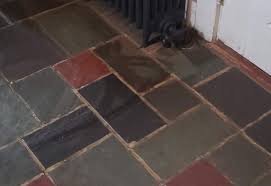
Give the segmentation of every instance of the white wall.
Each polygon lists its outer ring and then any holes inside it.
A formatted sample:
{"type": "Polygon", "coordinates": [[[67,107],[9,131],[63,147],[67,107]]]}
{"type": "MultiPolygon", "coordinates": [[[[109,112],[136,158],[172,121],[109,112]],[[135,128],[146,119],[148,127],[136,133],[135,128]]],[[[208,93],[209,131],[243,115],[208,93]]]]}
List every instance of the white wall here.
{"type": "Polygon", "coordinates": [[[212,41],[214,28],[215,23],[216,15],[217,0],[192,0],[191,9],[191,18],[190,18],[192,26],[194,26],[205,39],[209,41],[212,41]]]}

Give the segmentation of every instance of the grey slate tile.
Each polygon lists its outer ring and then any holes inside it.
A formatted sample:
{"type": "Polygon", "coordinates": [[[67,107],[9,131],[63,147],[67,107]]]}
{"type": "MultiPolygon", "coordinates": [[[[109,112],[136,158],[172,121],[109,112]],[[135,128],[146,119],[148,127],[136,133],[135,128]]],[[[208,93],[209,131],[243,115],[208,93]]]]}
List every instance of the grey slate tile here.
{"type": "Polygon", "coordinates": [[[271,153],[271,114],[269,115],[258,122],[251,127],[246,130],[247,135],[251,137],[253,140],[264,148],[271,153]]]}
{"type": "Polygon", "coordinates": [[[32,114],[29,109],[27,109],[23,102],[15,95],[7,85],[0,85],[0,129],[1,133],[0,138],[0,147],[17,139],[16,138],[23,135],[40,126],[40,124],[36,121],[32,115],[32,114]]]}
{"type": "Polygon", "coordinates": [[[63,160],[74,153],[83,148],[98,140],[108,134],[108,131],[98,119],[87,107],[84,107],[58,120],[46,127],[40,130],[35,132],[24,138],[24,139],[30,148],[34,153],[40,161],[46,168],[58,162],[63,160]]]}
{"type": "Polygon", "coordinates": [[[243,128],[249,123],[257,119],[263,114],[271,109],[271,94],[270,94],[242,73],[237,69],[232,69],[227,72],[213,80],[197,88],[198,91],[208,100],[221,111],[223,112],[239,125],[239,126],[243,128]]]}
{"type": "Polygon", "coordinates": [[[55,8],[64,4],[73,1],[71,0],[48,0],[44,1],[28,0],[11,0],[7,1],[4,1],[4,2],[0,4],[0,9],[10,20],[15,21],[32,16],[36,14],[40,13],[49,9],[55,8]]]}
{"type": "Polygon", "coordinates": [[[16,143],[1,150],[0,151],[0,168],[1,166],[0,175],[0,185],[3,186],[15,186],[19,185],[32,178],[40,173],[40,171],[38,167],[31,158],[28,153],[26,149],[20,144],[16,143]]]}
{"type": "Polygon", "coordinates": [[[27,20],[5,28],[0,30],[0,68],[8,80],[13,81],[20,79],[41,69],[56,63],[66,58],[66,54],[50,39],[34,21],[27,20]]]}
{"type": "Polygon", "coordinates": [[[181,114],[195,106],[199,104],[200,102],[193,93],[188,90],[177,81],[176,80],[172,80],[155,89],[151,92],[145,95],[144,97],[157,109],[166,117],[171,120],[175,119],[177,116],[181,114]]]}
{"type": "Polygon", "coordinates": [[[129,143],[134,141],[138,141],[155,130],[161,127],[165,124],[161,118],[153,111],[135,94],[114,75],[110,75],[102,79],[81,89],[79,92],[108,122],[118,133],[124,140],[129,143]]]}
{"type": "Polygon", "coordinates": [[[72,91],[72,90],[54,71],[49,68],[47,68],[32,75],[14,84],[13,86],[17,93],[19,93],[26,102],[27,102],[37,115],[39,119],[44,122],[48,122],[52,119],[67,113],[73,110],[77,107],[82,104],[76,95],[72,91]]]}
{"type": "Polygon", "coordinates": [[[82,4],[78,3],[77,4],[73,4],[37,17],[36,20],[46,29],[48,33],[56,39],[59,43],[63,45],[65,49],[74,54],[82,51],[86,49],[94,46],[100,42],[104,42],[117,35],[116,31],[108,25],[99,17],[88,7],[82,4]]]}
{"type": "Polygon", "coordinates": [[[167,178],[173,175],[178,171],[183,169],[201,155],[206,153],[220,143],[235,131],[214,113],[206,107],[202,106],[197,110],[179,119],[175,123],[145,142],[136,147],[136,151],[146,162],[155,171],[163,178],[167,178]]]}
{"type": "Polygon", "coordinates": [[[65,164],[49,173],[55,181],[58,186],[91,186],[89,185],[98,186],[153,186],[157,185],[154,180],[146,171],[141,164],[133,158],[125,148],[124,148],[115,138],[111,137],[105,141],[101,144],[90,150],[79,157],[73,160],[69,161],[65,164]]]}
{"type": "Polygon", "coordinates": [[[251,185],[255,181],[258,176],[260,176],[268,170],[271,166],[271,160],[269,156],[258,149],[252,144],[244,138],[240,136],[234,137],[234,139],[227,143],[215,152],[209,159],[217,168],[219,170],[226,176],[236,184],[236,186],[246,186],[251,185]]]}
{"type": "Polygon", "coordinates": [[[206,48],[196,43],[191,49],[184,49],[182,50],[176,49],[160,48],[156,53],[157,58],[172,72],[174,73],[183,80],[190,85],[193,85],[203,80],[225,68],[227,65],[220,58],[213,54],[206,48]]]}

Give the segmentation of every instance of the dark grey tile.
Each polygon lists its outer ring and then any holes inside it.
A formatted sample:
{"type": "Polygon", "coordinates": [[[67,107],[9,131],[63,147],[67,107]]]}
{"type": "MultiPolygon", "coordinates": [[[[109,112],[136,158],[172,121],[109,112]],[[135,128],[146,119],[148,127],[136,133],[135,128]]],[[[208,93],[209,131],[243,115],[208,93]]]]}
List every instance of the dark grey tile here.
{"type": "Polygon", "coordinates": [[[60,61],[66,57],[63,51],[52,41],[47,37],[33,21],[25,21],[0,30],[0,57],[0,69],[9,80],[16,80],[37,71],[50,65],[60,61]]]}
{"type": "Polygon", "coordinates": [[[141,164],[132,157],[129,153],[118,141],[111,137],[106,141],[87,152],[83,154],[79,157],[71,161],[69,161],[65,164],[49,173],[53,178],[58,186],[91,186],[89,185],[98,186],[153,186],[157,185],[154,180],[146,171],[141,164]]]}
{"type": "Polygon", "coordinates": [[[214,113],[206,107],[202,106],[197,110],[179,119],[172,125],[147,141],[136,147],[136,152],[145,160],[148,165],[163,178],[167,178],[177,173],[178,171],[183,169],[194,161],[195,159],[209,151],[224,140],[224,139],[232,134],[234,130],[214,113]]]}
{"type": "Polygon", "coordinates": [[[0,185],[3,186],[11,186],[20,185],[26,181],[32,178],[40,173],[40,171],[38,167],[31,158],[25,148],[18,143],[16,143],[1,150],[0,151],[0,168],[1,166],[0,175],[0,185]]]}
{"type": "Polygon", "coordinates": [[[164,122],[148,107],[127,87],[119,80],[113,75],[110,75],[84,88],[79,91],[88,101],[109,123],[127,142],[137,141],[144,137],[148,134],[159,128],[164,125],[164,122]]]}
{"type": "Polygon", "coordinates": [[[3,17],[2,18],[0,14],[0,28],[4,26],[8,25],[6,21],[5,21],[3,17]]]}
{"type": "Polygon", "coordinates": [[[95,52],[101,57],[119,73],[135,90],[139,92],[143,92],[166,79],[169,77],[169,74],[164,71],[157,63],[147,56],[135,45],[125,37],[118,38],[120,39],[115,40],[95,49],[95,52]]]}
{"type": "Polygon", "coordinates": [[[100,42],[104,42],[117,35],[116,31],[108,25],[97,15],[88,7],[81,4],[73,4],[49,13],[40,16],[35,19],[48,31],[48,33],[52,36],[60,43],[71,53],[76,53],[80,52],[85,49],[94,46],[100,42]]]}
{"type": "Polygon", "coordinates": [[[182,49],[184,50],[162,48],[157,51],[156,56],[170,71],[174,73],[183,80],[190,85],[193,85],[203,80],[225,68],[226,66],[222,59],[213,54],[206,48],[200,45],[195,44],[193,48],[189,49],[182,49]]]}
{"type": "Polygon", "coordinates": [[[214,153],[209,159],[212,163],[216,165],[217,169],[220,171],[234,183],[239,186],[246,186],[251,185],[255,181],[258,176],[260,176],[270,168],[271,164],[271,160],[269,156],[258,149],[252,144],[244,138],[240,136],[234,137],[234,139],[227,143],[214,153]]]}
{"type": "Polygon", "coordinates": [[[76,95],[73,93],[71,88],[59,77],[57,75],[53,70],[49,69],[45,69],[28,77],[14,84],[13,86],[17,93],[19,93],[26,102],[27,102],[37,115],[43,122],[47,122],[54,118],[58,117],[62,115],[71,111],[77,107],[82,104],[76,95]]]}
{"type": "Polygon", "coordinates": [[[233,69],[220,76],[206,84],[199,87],[197,90],[216,107],[223,112],[233,120],[241,127],[245,126],[249,123],[255,120],[263,114],[271,109],[271,94],[270,94],[250,79],[243,74],[237,69],[233,69]]]}
{"type": "Polygon", "coordinates": [[[269,115],[251,127],[246,130],[246,133],[255,141],[264,148],[271,153],[271,115],[269,115]]]}
{"type": "Polygon", "coordinates": [[[20,136],[21,136],[27,133],[36,128],[40,125],[33,117],[29,109],[27,109],[23,102],[19,100],[19,99],[10,89],[7,85],[0,85],[0,130],[2,134],[1,136],[0,134],[0,147],[7,144],[11,142],[20,136]]]}
{"type": "Polygon", "coordinates": [[[0,4],[0,9],[10,20],[15,21],[37,14],[49,9],[55,8],[64,4],[73,1],[71,0],[48,0],[44,1],[28,0],[8,0],[10,1],[5,1],[0,4]]]}
{"type": "Polygon", "coordinates": [[[145,95],[145,98],[157,109],[166,117],[171,120],[175,119],[177,116],[181,114],[195,106],[199,104],[200,102],[193,93],[188,90],[184,87],[177,81],[175,80],[171,80],[173,81],[168,82],[160,87],[145,95]]]}
{"type": "Polygon", "coordinates": [[[24,138],[24,139],[30,148],[41,162],[46,168],[58,162],[63,160],[77,151],[83,148],[105,136],[108,132],[108,131],[93,113],[86,107],[84,107],[58,120],[46,127],[24,138]]]}

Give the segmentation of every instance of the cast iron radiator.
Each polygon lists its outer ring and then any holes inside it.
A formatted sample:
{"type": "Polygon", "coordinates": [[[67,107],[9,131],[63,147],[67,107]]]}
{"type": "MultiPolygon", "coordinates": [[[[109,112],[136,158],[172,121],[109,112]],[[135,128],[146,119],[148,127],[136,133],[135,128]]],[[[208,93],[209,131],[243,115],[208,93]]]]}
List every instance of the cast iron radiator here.
{"type": "Polygon", "coordinates": [[[143,47],[145,47],[155,42],[160,41],[167,47],[174,46],[185,39],[185,35],[187,31],[184,22],[185,16],[185,12],[186,0],[103,0],[110,6],[116,9],[125,17],[131,22],[135,22],[137,29],[143,29],[143,37],[142,41],[143,47]]]}

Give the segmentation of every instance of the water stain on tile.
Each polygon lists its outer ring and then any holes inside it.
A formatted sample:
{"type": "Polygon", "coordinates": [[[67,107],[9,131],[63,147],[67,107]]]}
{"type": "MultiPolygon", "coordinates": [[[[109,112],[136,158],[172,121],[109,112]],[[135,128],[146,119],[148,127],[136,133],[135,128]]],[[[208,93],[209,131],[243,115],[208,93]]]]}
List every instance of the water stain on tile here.
{"type": "Polygon", "coordinates": [[[271,166],[271,160],[269,156],[258,149],[252,144],[244,138],[240,136],[234,137],[234,139],[227,143],[215,152],[209,159],[212,163],[216,165],[217,169],[220,171],[237,185],[240,186],[246,186],[251,185],[255,181],[258,176],[260,176],[268,170],[271,166]]]}
{"type": "Polygon", "coordinates": [[[152,177],[146,171],[141,164],[132,157],[128,152],[116,139],[111,137],[99,145],[78,157],[78,158],[68,162],[49,173],[55,181],[58,186],[73,186],[77,185],[84,186],[91,186],[89,185],[98,186],[153,186],[157,185],[152,177]]]}
{"type": "Polygon", "coordinates": [[[234,131],[231,127],[205,106],[201,106],[199,109],[179,119],[172,125],[147,141],[136,147],[136,151],[154,171],[158,173],[163,178],[167,178],[173,175],[178,171],[183,169],[194,161],[198,157],[206,153],[220,143],[227,137],[231,135],[234,131]]]}
{"type": "Polygon", "coordinates": [[[55,186],[53,182],[52,184],[52,181],[45,175],[43,175],[38,178],[25,185],[26,186],[55,186]]]}
{"type": "Polygon", "coordinates": [[[154,90],[146,95],[144,97],[157,109],[166,117],[171,120],[175,119],[177,116],[181,114],[195,106],[199,104],[199,100],[190,92],[177,81],[175,80],[171,80],[171,81],[154,90]]]}
{"type": "Polygon", "coordinates": [[[137,141],[144,137],[148,134],[164,125],[164,122],[148,107],[127,87],[119,80],[113,75],[110,75],[84,88],[79,91],[86,100],[100,113],[119,134],[128,142],[137,141]]]}
{"type": "Polygon", "coordinates": [[[172,179],[167,183],[167,186],[233,186],[218,170],[206,161],[204,160],[198,162],[187,168],[181,173],[172,179]]]}
{"type": "Polygon", "coordinates": [[[1,150],[0,151],[0,165],[1,169],[0,174],[0,185],[3,186],[12,186],[19,185],[32,178],[40,173],[40,171],[38,167],[31,158],[28,153],[26,149],[18,143],[16,143],[1,150]]]}
{"type": "Polygon", "coordinates": [[[271,132],[270,134],[271,128],[271,115],[269,115],[251,127],[246,130],[246,133],[255,141],[264,148],[271,153],[271,132]]]}
{"type": "Polygon", "coordinates": [[[50,9],[55,8],[64,4],[73,1],[71,0],[48,0],[44,1],[28,0],[8,0],[10,1],[6,1],[1,4],[0,5],[0,9],[9,19],[13,21],[17,21],[21,19],[26,18],[50,9]]]}
{"type": "Polygon", "coordinates": [[[0,147],[7,144],[11,142],[20,136],[21,136],[40,126],[40,124],[35,120],[30,111],[23,103],[11,90],[7,85],[0,85],[0,130],[2,134],[1,136],[0,134],[0,147]]]}
{"type": "Polygon", "coordinates": [[[59,43],[63,45],[65,49],[74,54],[82,51],[88,48],[92,47],[101,42],[104,42],[117,35],[116,31],[108,25],[97,15],[88,7],[82,4],[78,3],[77,4],[73,4],[37,17],[36,19],[47,31],[50,35],[56,39],[59,43]]]}
{"type": "Polygon", "coordinates": [[[226,66],[222,59],[211,53],[208,49],[204,47],[199,44],[195,44],[191,49],[182,49],[184,50],[174,49],[162,48],[157,51],[155,55],[170,71],[174,73],[183,80],[190,85],[193,85],[203,80],[225,68],[226,66]]]}
{"type": "Polygon", "coordinates": [[[105,136],[109,132],[92,112],[86,107],[84,107],[58,120],[44,128],[31,134],[24,139],[30,148],[34,153],[43,165],[47,168],[52,165],[58,162],[63,160],[74,153],[83,148],[105,136]]]}
{"type": "Polygon", "coordinates": [[[86,50],[88,51],[83,52],[76,56],[62,63],[56,65],[55,68],[69,83],[71,85],[76,88],[80,88],[80,87],[92,82],[101,77],[107,75],[105,74],[109,74],[109,71],[105,64],[90,51],[86,50]]]}
{"type": "Polygon", "coordinates": [[[139,92],[143,92],[166,79],[169,77],[169,74],[162,69],[157,63],[147,56],[138,48],[130,41],[126,37],[122,37],[116,40],[115,40],[95,49],[95,52],[101,57],[121,75],[135,90],[139,92]]]}
{"type": "Polygon", "coordinates": [[[30,106],[30,107],[35,113],[42,122],[47,122],[54,118],[58,117],[73,110],[77,107],[82,104],[76,95],[72,91],[70,87],[59,77],[57,75],[54,71],[48,68],[31,75],[24,79],[18,82],[13,84],[15,90],[30,106]]]}
{"type": "Polygon", "coordinates": [[[32,21],[28,20],[0,30],[0,56],[1,54],[0,63],[0,69],[9,80],[12,81],[22,78],[30,74],[48,66],[64,59],[66,55],[61,49],[42,32],[39,26],[32,21]]]}
{"type": "Polygon", "coordinates": [[[255,120],[263,114],[271,109],[271,95],[266,91],[250,79],[243,74],[237,69],[233,69],[220,76],[206,84],[199,87],[197,90],[205,97],[215,106],[236,122],[240,127],[245,127],[249,123],[255,120]]]}

